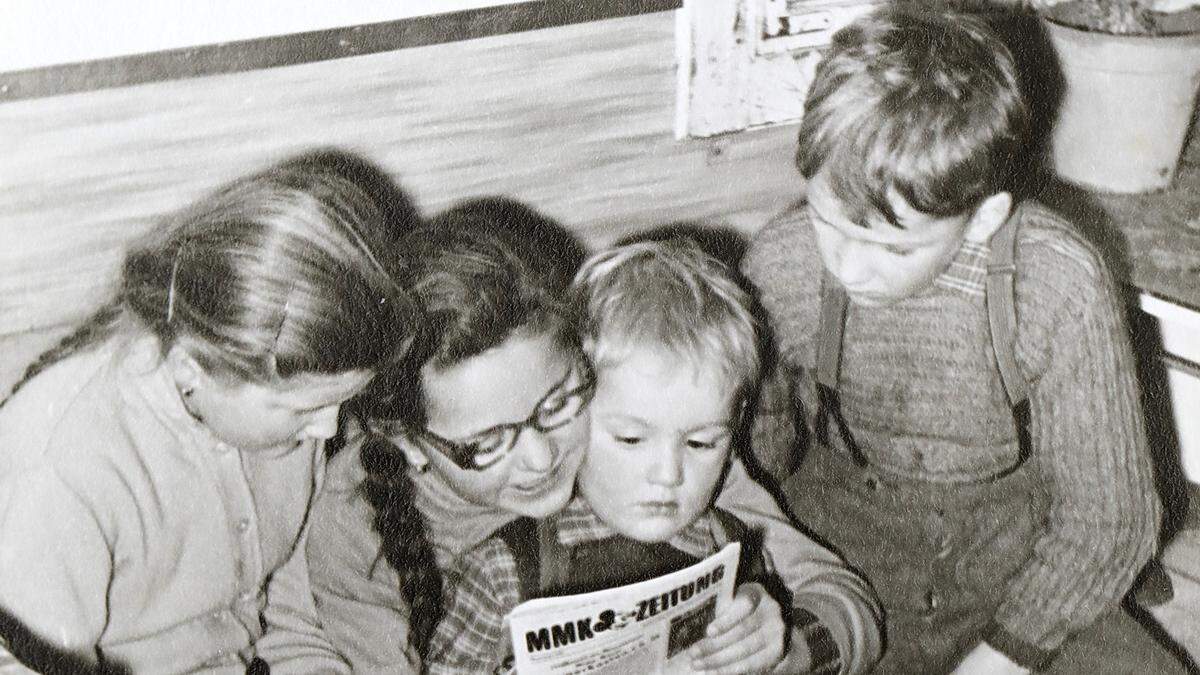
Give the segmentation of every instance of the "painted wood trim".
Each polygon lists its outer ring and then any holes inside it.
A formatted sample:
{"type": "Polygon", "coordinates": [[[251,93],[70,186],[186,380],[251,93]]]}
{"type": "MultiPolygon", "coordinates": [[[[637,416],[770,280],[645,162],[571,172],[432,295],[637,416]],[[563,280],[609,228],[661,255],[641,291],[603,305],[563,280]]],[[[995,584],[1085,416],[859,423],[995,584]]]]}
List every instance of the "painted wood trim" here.
{"type": "MultiPolygon", "coordinates": [[[[798,122],[803,115],[805,98],[825,44],[824,39],[791,48],[767,49],[763,37],[764,13],[769,3],[764,0],[729,0],[723,3],[704,0],[686,0],[685,7],[690,48],[684,62],[688,64],[687,92],[681,99],[686,105],[678,136],[707,137],[751,128],[798,122]]],[[[879,0],[846,0],[845,6],[863,12],[879,0]]]]}
{"type": "Polygon", "coordinates": [[[1200,381],[1200,365],[1186,359],[1169,354],[1162,354],[1163,365],[1170,370],[1177,371],[1200,381]]]}
{"type": "Polygon", "coordinates": [[[1139,307],[1148,313],[1162,320],[1187,326],[1200,339],[1200,309],[1175,299],[1166,299],[1158,297],[1151,293],[1144,292],[1139,294],[1139,307]]]}
{"type": "Polygon", "coordinates": [[[306,32],[57,65],[0,73],[0,103],[11,101],[154,82],[252,70],[328,60],[593,21],[678,9],[683,0],[541,0],[354,26],[306,32]]]}

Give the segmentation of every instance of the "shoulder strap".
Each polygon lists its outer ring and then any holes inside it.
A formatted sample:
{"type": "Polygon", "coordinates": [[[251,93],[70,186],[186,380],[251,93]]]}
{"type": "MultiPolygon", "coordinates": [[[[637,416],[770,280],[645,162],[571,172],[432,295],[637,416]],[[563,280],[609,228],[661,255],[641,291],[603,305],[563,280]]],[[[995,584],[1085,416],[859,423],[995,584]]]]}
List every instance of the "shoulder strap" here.
{"type": "Polygon", "coordinates": [[[718,546],[722,547],[731,542],[738,541],[742,545],[737,575],[737,584],[752,581],[758,581],[769,585],[775,582],[769,578],[774,575],[763,555],[762,532],[752,528],[737,516],[719,507],[713,506],[711,511],[721,532],[713,532],[718,546]]]}
{"type": "Polygon", "coordinates": [[[564,588],[569,580],[570,566],[569,550],[557,539],[557,516],[551,516],[540,520],[527,517],[518,518],[495,531],[493,535],[503,541],[514,558],[522,601],[536,598],[547,597],[558,589],[564,588]]]}
{"type": "Polygon", "coordinates": [[[1019,208],[1012,213],[1007,221],[991,238],[986,283],[986,303],[994,354],[1003,385],[1011,407],[1016,408],[1028,399],[1028,384],[1019,369],[1016,359],[1016,313],[1014,284],[1016,234],[1019,208]]]}
{"type": "Polygon", "coordinates": [[[539,543],[538,539],[539,521],[526,517],[521,517],[499,528],[493,534],[505,543],[514,559],[518,578],[518,584],[522,600],[532,599],[540,596],[539,588],[540,570],[539,543]]]}
{"type": "Polygon", "coordinates": [[[538,521],[537,533],[538,541],[538,553],[540,572],[538,581],[539,587],[539,597],[544,597],[566,587],[569,580],[570,568],[570,555],[566,547],[558,540],[557,531],[557,515],[538,521]]]}
{"type": "Polygon", "coordinates": [[[721,531],[714,534],[718,546],[723,546],[734,541],[745,542],[749,531],[748,527],[740,518],[720,507],[712,506],[710,512],[714,515],[721,531]]]}
{"type": "Polygon", "coordinates": [[[816,374],[818,383],[833,391],[837,389],[842,352],[848,297],[841,285],[835,281],[829,273],[825,272],[822,278],[820,315],[818,329],[816,349],[816,374]]]}

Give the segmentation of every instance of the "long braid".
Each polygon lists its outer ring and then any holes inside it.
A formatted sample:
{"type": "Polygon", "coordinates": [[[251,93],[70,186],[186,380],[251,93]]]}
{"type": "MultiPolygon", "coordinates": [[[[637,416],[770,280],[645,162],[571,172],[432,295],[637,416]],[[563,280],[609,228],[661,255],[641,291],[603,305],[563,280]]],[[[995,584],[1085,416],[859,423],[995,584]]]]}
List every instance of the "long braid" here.
{"type": "Polygon", "coordinates": [[[427,655],[433,633],[442,616],[442,576],[437,565],[433,547],[427,535],[424,518],[417,508],[413,498],[415,489],[407,472],[407,465],[401,453],[388,438],[370,431],[361,449],[360,460],[368,476],[360,489],[374,510],[373,527],[381,536],[383,557],[399,574],[401,595],[410,608],[409,646],[424,660],[427,655]]]}
{"type": "MultiPolygon", "coordinates": [[[[560,268],[563,260],[582,260],[582,247],[568,253],[561,244],[547,249],[533,244],[532,231],[549,232],[552,224],[520,203],[499,199],[469,202],[447,212],[409,234],[399,245],[412,265],[405,277],[423,311],[414,340],[402,364],[381,372],[358,403],[357,415],[362,419],[410,430],[425,428],[427,414],[423,378],[425,368],[441,369],[465,362],[501,344],[519,330],[534,334],[557,330],[564,343],[575,344],[567,303],[561,295],[572,274],[560,268]]],[[[368,476],[359,490],[374,510],[373,527],[382,540],[382,556],[399,575],[401,596],[410,609],[408,646],[423,660],[427,660],[431,641],[443,614],[443,582],[425,520],[414,501],[415,490],[404,454],[384,435],[371,431],[361,446],[360,461],[368,476]]]]}
{"type": "Polygon", "coordinates": [[[4,406],[26,383],[53,364],[102,340],[112,334],[124,310],[124,302],[122,297],[118,296],[94,312],[91,316],[53,346],[42,352],[25,370],[22,376],[12,387],[10,391],[0,402],[0,407],[4,406]]]}

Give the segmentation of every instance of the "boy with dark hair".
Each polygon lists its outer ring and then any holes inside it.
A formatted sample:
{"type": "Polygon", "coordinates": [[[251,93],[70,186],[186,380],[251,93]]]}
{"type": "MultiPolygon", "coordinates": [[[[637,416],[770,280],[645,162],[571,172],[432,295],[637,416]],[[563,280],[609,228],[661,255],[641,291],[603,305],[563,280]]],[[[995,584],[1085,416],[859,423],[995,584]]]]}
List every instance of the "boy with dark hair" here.
{"type": "Polygon", "coordinates": [[[865,574],[880,596],[886,613],[887,645],[879,673],[997,672],[1173,672],[1182,670],[1119,606],[1154,547],[1159,512],[1120,294],[1099,255],[1060,217],[1036,203],[1018,201],[1012,189],[1024,150],[1028,114],[1011,54],[983,22],[969,16],[910,6],[882,8],[839,31],[817,69],[799,134],[798,166],[807,181],[807,198],[755,234],[743,265],[772,322],[780,359],[755,421],[756,451],[769,467],[794,451],[783,439],[801,408],[803,461],[783,486],[793,512],[865,574]]]}

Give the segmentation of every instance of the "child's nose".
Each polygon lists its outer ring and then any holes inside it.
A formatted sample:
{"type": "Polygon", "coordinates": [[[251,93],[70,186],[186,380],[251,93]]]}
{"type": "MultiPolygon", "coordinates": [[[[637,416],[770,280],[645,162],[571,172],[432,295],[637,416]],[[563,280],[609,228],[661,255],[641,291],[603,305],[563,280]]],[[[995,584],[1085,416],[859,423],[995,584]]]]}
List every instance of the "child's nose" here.
{"type": "Polygon", "coordinates": [[[306,430],[306,434],[311,438],[319,440],[326,440],[333,437],[337,433],[338,414],[340,407],[335,405],[320,410],[315,413],[306,430]]]}
{"type": "Polygon", "coordinates": [[[649,478],[653,484],[669,487],[676,487],[682,483],[683,471],[683,451],[676,443],[661,449],[651,466],[649,478]]]}
{"type": "Polygon", "coordinates": [[[517,447],[523,468],[531,472],[547,472],[553,467],[555,456],[555,443],[549,434],[544,433],[532,428],[526,428],[521,431],[517,440],[517,447]]]}

